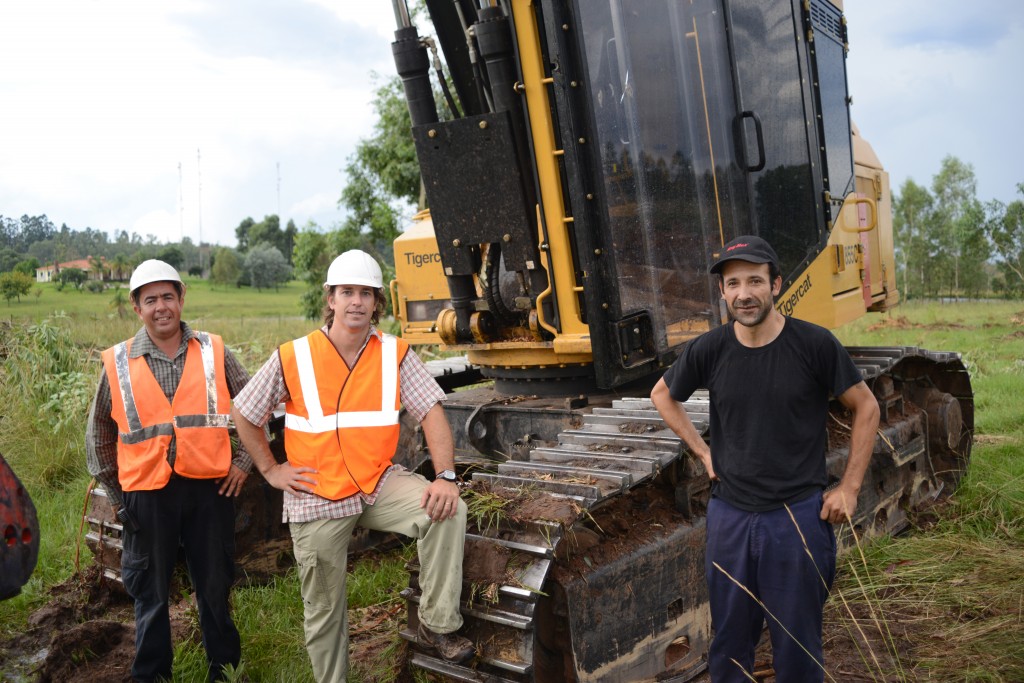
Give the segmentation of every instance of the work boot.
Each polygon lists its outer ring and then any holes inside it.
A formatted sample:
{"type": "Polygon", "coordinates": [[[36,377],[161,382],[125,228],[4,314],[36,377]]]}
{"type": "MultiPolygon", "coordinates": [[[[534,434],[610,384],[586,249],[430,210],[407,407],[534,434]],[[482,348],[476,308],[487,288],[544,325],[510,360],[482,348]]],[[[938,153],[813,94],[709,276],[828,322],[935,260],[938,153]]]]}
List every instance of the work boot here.
{"type": "Polygon", "coordinates": [[[445,660],[456,663],[463,663],[473,658],[476,653],[475,648],[470,640],[455,633],[442,634],[431,631],[421,621],[418,628],[418,638],[420,645],[426,648],[435,650],[445,660]]]}

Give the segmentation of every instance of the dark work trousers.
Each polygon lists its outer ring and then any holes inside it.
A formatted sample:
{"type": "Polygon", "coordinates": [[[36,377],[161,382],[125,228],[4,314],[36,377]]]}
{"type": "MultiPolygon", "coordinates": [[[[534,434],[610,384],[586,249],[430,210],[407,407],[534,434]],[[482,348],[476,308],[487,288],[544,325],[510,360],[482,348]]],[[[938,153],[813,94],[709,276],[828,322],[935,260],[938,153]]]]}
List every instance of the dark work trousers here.
{"type": "Polygon", "coordinates": [[[180,546],[184,548],[188,569],[196,595],[203,643],[210,666],[209,680],[218,680],[225,664],[239,665],[240,657],[240,636],[230,616],[229,597],[233,580],[234,532],[234,504],[230,497],[218,495],[218,481],[190,479],[174,476],[162,490],[124,492],[125,509],[135,518],[139,532],[125,534],[122,558],[122,577],[127,591],[134,601],[136,628],[136,654],[131,673],[135,681],[171,680],[173,652],[168,608],[170,581],[180,546]]]}
{"type": "Polygon", "coordinates": [[[836,543],[832,525],[818,518],[823,504],[821,492],[789,506],[792,518],[785,507],[767,512],[746,512],[714,497],[708,505],[706,570],[714,635],[709,652],[709,669],[713,683],[749,682],[752,678],[746,672],[753,672],[755,648],[766,620],[770,631],[776,680],[780,683],[801,683],[823,681],[822,634],[823,608],[835,574],[836,543]],[[744,589],[757,597],[763,604],[763,608],[744,589]]]}

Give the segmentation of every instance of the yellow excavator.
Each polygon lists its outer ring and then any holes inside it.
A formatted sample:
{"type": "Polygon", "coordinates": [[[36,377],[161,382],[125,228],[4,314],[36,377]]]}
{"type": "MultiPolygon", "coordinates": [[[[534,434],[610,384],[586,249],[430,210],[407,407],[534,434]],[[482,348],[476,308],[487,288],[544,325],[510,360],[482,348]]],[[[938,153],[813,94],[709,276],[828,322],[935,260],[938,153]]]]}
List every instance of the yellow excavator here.
{"type": "MultiPolygon", "coordinates": [[[[428,205],[394,243],[396,276],[390,292],[405,340],[458,353],[435,367],[449,395],[446,405],[471,508],[462,610],[479,658],[459,667],[411,647],[410,665],[457,681],[685,681],[701,672],[711,630],[702,570],[707,476],[663,424],[646,396],[689,340],[728,319],[708,267],[731,238],[748,233],[765,237],[780,255],[784,285],[776,307],[783,313],[833,328],[898,304],[888,175],[851,122],[845,63],[849,40],[840,2],[825,0],[425,0],[432,37],[421,37],[404,0],[393,0],[397,26],[393,50],[412,118],[412,130],[428,205]]],[[[882,422],[854,525],[861,534],[895,533],[906,527],[913,510],[954,489],[968,465],[973,429],[973,393],[959,354],[901,347],[848,349],[880,403],[882,422]]],[[[830,413],[828,472],[837,481],[845,464],[849,418],[836,403],[830,413]]],[[[415,642],[418,581],[412,566],[406,639],[415,642]]],[[[706,430],[707,398],[696,396],[686,409],[706,430]]],[[[420,449],[407,464],[418,467],[427,459],[420,449]]]]}

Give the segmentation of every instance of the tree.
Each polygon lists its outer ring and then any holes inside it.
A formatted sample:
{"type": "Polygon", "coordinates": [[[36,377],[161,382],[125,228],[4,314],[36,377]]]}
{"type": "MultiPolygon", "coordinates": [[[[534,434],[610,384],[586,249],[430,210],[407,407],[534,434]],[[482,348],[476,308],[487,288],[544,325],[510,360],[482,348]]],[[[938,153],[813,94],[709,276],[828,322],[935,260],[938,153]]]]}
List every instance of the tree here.
{"type": "Polygon", "coordinates": [[[284,257],[276,247],[266,242],[262,242],[251,247],[245,258],[244,267],[249,276],[250,283],[258,289],[276,287],[290,279],[292,270],[284,257]]]}
{"type": "Polygon", "coordinates": [[[214,262],[211,272],[211,278],[214,283],[225,285],[238,285],[238,281],[241,274],[241,267],[238,256],[234,250],[226,247],[219,247],[215,253],[214,262]]]}
{"type": "Polygon", "coordinates": [[[14,266],[13,270],[16,272],[20,272],[33,278],[35,278],[36,269],[40,267],[40,262],[34,256],[21,261],[14,266]]]}
{"type": "Polygon", "coordinates": [[[167,263],[176,269],[180,269],[184,258],[182,250],[179,246],[171,244],[164,247],[158,253],[157,258],[167,263]]]}
{"type": "Polygon", "coordinates": [[[105,265],[101,257],[97,256],[89,258],[89,270],[96,275],[95,280],[100,281],[104,280],[105,265]]]}
{"type": "Polygon", "coordinates": [[[20,272],[9,272],[0,274],[0,292],[10,305],[11,299],[17,298],[19,303],[21,295],[26,295],[31,291],[34,281],[30,276],[20,272]]]}
{"type": "Polygon", "coordinates": [[[80,289],[82,285],[87,279],[87,275],[85,271],[77,268],[65,268],[58,273],[57,277],[60,289],[69,284],[73,285],[76,289],[80,289]]]}
{"type": "Polygon", "coordinates": [[[322,287],[331,258],[326,235],[318,231],[316,225],[311,221],[298,234],[295,241],[294,260],[296,275],[306,286],[300,298],[300,305],[304,315],[311,320],[319,319],[323,306],[322,287]]]}
{"type": "Polygon", "coordinates": [[[250,217],[245,217],[236,228],[235,231],[237,242],[237,248],[241,253],[247,252],[250,244],[249,237],[249,230],[256,222],[250,217]]]}
{"type": "Polygon", "coordinates": [[[119,251],[109,264],[113,275],[116,280],[124,280],[126,275],[131,271],[131,264],[126,254],[119,251]]]}
{"type": "Polygon", "coordinates": [[[7,272],[13,270],[18,263],[22,260],[22,256],[16,251],[9,247],[0,247],[0,272],[7,272]]]}
{"type": "Polygon", "coordinates": [[[903,297],[908,298],[915,296],[926,296],[929,292],[930,268],[933,261],[930,251],[931,242],[928,238],[929,223],[933,212],[933,199],[927,189],[917,184],[911,179],[906,179],[897,196],[893,198],[893,217],[896,247],[898,262],[902,262],[903,288],[903,297]]]}
{"type": "Polygon", "coordinates": [[[973,167],[952,156],[948,156],[943,159],[939,173],[933,178],[932,190],[935,197],[935,227],[934,239],[940,250],[940,255],[951,267],[947,285],[950,296],[958,297],[965,291],[977,293],[983,288],[985,278],[982,266],[990,254],[989,245],[985,235],[983,207],[976,196],[976,180],[973,167]]]}
{"type": "MultiPolygon", "coordinates": [[[[989,218],[986,222],[987,233],[999,258],[997,265],[1002,275],[1001,287],[1009,294],[1015,294],[1024,290],[1024,202],[1019,199],[1005,205],[996,200],[989,203],[988,208],[989,218]]],[[[1018,183],[1017,188],[1018,193],[1024,199],[1024,183],[1018,183]]]]}

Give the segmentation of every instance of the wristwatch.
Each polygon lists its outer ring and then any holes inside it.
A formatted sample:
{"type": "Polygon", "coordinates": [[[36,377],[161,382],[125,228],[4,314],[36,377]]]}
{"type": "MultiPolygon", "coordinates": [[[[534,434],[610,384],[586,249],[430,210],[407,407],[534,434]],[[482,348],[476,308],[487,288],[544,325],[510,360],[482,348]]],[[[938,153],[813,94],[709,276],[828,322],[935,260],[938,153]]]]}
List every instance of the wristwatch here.
{"type": "Polygon", "coordinates": [[[456,483],[457,479],[456,473],[452,470],[444,470],[436,475],[435,480],[444,480],[449,482],[456,483]]]}

